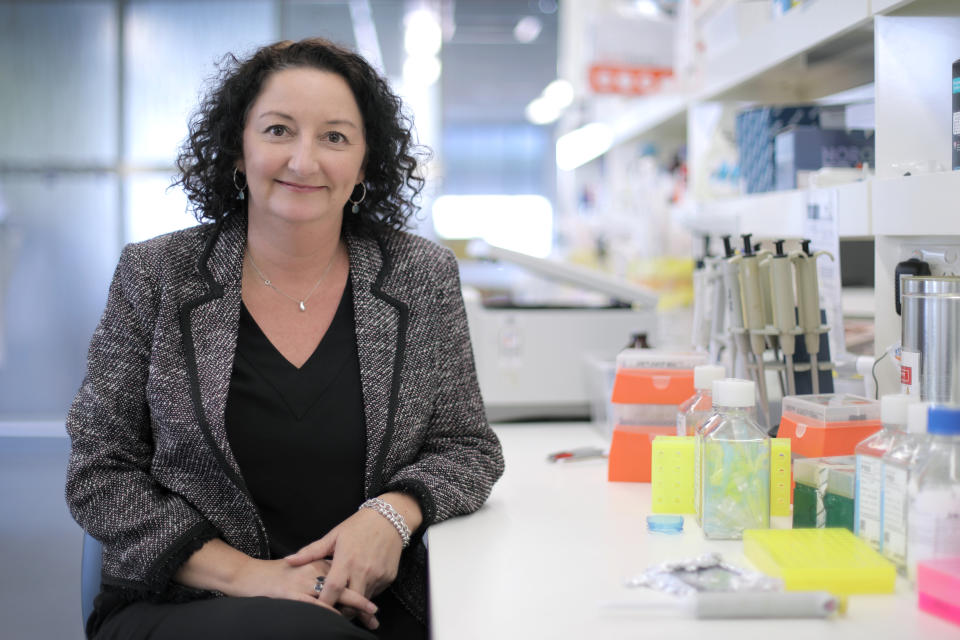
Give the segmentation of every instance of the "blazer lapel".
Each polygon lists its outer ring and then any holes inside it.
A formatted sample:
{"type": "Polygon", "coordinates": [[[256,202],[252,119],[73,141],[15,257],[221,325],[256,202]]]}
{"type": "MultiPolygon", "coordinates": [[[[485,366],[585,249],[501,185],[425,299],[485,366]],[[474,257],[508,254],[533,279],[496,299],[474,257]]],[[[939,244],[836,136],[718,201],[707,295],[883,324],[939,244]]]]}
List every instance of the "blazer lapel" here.
{"type": "Polygon", "coordinates": [[[350,268],[353,285],[355,325],[367,436],[366,488],[367,497],[378,494],[383,483],[383,468],[393,432],[406,337],[408,306],[382,289],[385,281],[390,275],[391,265],[389,256],[378,240],[348,234],[347,239],[350,258],[350,268]]]}
{"type": "Polygon", "coordinates": [[[180,309],[180,323],[184,344],[184,351],[193,409],[205,439],[225,472],[243,493],[250,497],[229,446],[224,421],[225,411],[236,346],[241,295],[241,273],[246,230],[242,220],[227,218],[213,228],[196,269],[205,285],[201,294],[185,301],[180,309]]]}

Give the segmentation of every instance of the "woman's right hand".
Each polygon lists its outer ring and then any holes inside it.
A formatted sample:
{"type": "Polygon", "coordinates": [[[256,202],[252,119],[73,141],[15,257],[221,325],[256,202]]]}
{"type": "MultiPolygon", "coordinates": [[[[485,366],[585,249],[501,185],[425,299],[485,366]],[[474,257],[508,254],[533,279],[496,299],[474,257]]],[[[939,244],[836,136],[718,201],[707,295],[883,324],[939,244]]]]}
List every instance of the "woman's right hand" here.
{"type": "Polygon", "coordinates": [[[329,562],[323,561],[308,564],[301,567],[292,567],[284,560],[263,560],[251,558],[239,568],[233,583],[235,587],[229,595],[244,597],[261,596],[294,600],[313,604],[333,610],[350,618],[356,617],[369,629],[375,629],[380,625],[375,617],[377,606],[361,594],[351,589],[344,589],[337,603],[343,610],[331,607],[320,600],[315,589],[318,576],[325,576],[329,570],[329,562]]]}

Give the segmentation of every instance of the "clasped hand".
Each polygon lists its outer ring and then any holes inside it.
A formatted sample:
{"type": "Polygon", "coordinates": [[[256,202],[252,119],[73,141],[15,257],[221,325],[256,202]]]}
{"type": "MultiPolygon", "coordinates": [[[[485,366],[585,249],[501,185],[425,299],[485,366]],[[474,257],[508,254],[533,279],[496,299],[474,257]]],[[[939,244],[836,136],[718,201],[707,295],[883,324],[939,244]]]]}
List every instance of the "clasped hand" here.
{"type": "Polygon", "coordinates": [[[361,509],[338,525],[322,538],[284,559],[292,569],[329,561],[329,570],[316,575],[325,575],[324,587],[319,595],[319,602],[332,607],[340,602],[345,616],[357,615],[367,628],[376,629],[378,622],[362,608],[356,609],[353,594],[370,598],[382,592],[396,577],[402,550],[402,542],[393,525],[381,515],[370,509],[361,509]]]}

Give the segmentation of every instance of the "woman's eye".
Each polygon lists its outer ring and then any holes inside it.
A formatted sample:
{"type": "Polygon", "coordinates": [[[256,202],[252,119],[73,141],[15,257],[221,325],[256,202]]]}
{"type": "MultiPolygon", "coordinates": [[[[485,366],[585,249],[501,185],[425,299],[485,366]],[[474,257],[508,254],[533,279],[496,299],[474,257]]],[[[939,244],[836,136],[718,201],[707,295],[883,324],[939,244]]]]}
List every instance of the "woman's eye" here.
{"type": "Polygon", "coordinates": [[[282,125],[273,125],[268,128],[268,132],[272,135],[278,137],[283,135],[286,131],[286,127],[282,125]]]}
{"type": "Polygon", "coordinates": [[[346,137],[342,134],[336,131],[327,133],[327,139],[331,142],[339,144],[347,141],[346,137]]]}

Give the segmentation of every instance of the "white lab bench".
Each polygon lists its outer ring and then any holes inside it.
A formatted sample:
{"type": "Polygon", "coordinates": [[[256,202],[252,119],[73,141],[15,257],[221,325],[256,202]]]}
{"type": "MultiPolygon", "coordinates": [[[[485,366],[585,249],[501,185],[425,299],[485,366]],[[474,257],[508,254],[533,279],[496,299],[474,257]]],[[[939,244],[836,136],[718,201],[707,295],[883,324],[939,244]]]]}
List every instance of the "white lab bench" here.
{"type": "Polygon", "coordinates": [[[607,482],[605,460],[550,465],[545,458],[550,451],[604,443],[600,436],[586,424],[498,425],[506,460],[506,471],[487,503],[479,512],[435,525],[429,531],[431,617],[433,640],[593,638],[607,640],[626,638],[660,638],[672,640],[709,638],[713,640],[756,638],[823,640],[831,638],[959,639],[960,628],[918,610],[914,592],[900,579],[895,594],[851,596],[846,616],[826,620],[691,620],[673,613],[601,609],[599,601],[640,597],[637,590],[624,588],[623,581],[653,564],[718,550],[727,562],[750,568],[739,541],[705,541],[692,516],[686,516],[682,535],[651,534],[646,531],[646,516],[650,514],[650,484],[607,482]]]}

